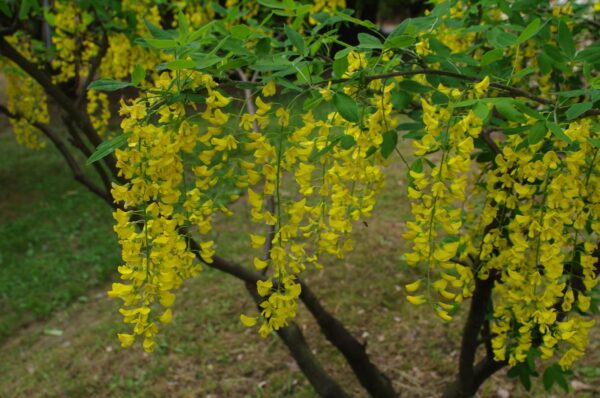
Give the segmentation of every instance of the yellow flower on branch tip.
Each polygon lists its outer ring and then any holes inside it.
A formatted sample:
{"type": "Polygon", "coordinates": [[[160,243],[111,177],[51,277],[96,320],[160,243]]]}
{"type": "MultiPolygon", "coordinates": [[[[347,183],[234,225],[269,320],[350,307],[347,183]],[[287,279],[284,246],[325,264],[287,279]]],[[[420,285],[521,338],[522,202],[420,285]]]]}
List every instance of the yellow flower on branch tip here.
{"type": "Polygon", "coordinates": [[[258,248],[264,245],[266,240],[266,237],[260,235],[250,234],[250,237],[253,249],[254,248],[258,248]]]}
{"type": "Polygon", "coordinates": [[[250,317],[243,314],[240,314],[240,320],[243,325],[247,327],[252,327],[255,325],[256,325],[258,318],[256,317],[250,317]]]}
{"type": "Polygon", "coordinates": [[[173,317],[171,308],[168,308],[159,318],[159,320],[161,323],[168,324],[172,322],[172,317],[173,317]]]}
{"type": "Polygon", "coordinates": [[[477,95],[482,96],[487,92],[490,82],[489,76],[487,76],[480,82],[475,84],[474,87],[475,91],[477,95]]]}
{"type": "Polygon", "coordinates": [[[264,281],[261,280],[257,281],[257,291],[259,295],[263,297],[269,294],[273,285],[272,281],[270,280],[264,281]]]}
{"type": "Polygon", "coordinates": [[[134,286],[118,283],[113,283],[112,285],[112,289],[108,292],[107,293],[108,297],[114,298],[119,297],[124,297],[132,293],[133,287],[134,286]]]}
{"type": "Polygon", "coordinates": [[[117,336],[121,344],[122,349],[123,348],[127,348],[133,345],[133,344],[135,340],[135,336],[130,334],[117,334],[117,336]]]}
{"type": "Polygon", "coordinates": [[[160,304],[166,308],[171,307],[175,301],[176,295],[168,291],[161,291],[160,294],[160,304]]]}
{"type": "Polygon", "coordinates": [[[150,338],[145,338],[143,343],[143,347],[146,352],[150,353],[154,351],[155,345],[154,341],[150,338]]]}
{"type": "Polygon", "coordinates": [[[442,320],[447,321],[451,321],[452,319],[452,318],[445,310],[441,309],[437,309],[436,312],[437,314],[442,320]]]}
{"type": "Polygon", "coordinates": [[[420,305],[425,303],[427,301],[425,297],[422,295],[417,296],[407,295],[406,297],[408,302],[409,301],[412,304],[416,305],[420,305]]]}
{"type": "Polygon", "coordinates": [[[261,96],[257,96],[255,101],[258,109],[256,111],[256,115],[262,116],[266,114],[271,108],[271,104],[266,103],[259,97],[261,96]]]}
{"type": "Polygon", "coordinates": [[[255,257],[253,261],[253,263],[256,269],[259,270],[264,269],[268,264],[268,262],[255,257]]]}
{"type": "Polygon", "coordinates": [[[276,85],[274,81],[272,80],[271,80],[263,87],[262,92],[263,96],[268,97],[272,96],[276,94],[276,85]]]}
{"type": "Polygon", "coordinates": [[[414,292],[419,289],[419,288],[421,284],[421,280],[418,280],[414,282],[409,284],[407,284],[405,285],[405,289],[410,293],[414,292]]]}
{"type": "Polygon", "coordinates": [[[259,209],[262,207],[262,199],[260,195],[250,188],[248,188],[248,201],[250,205],[254,208],[259,209]]]}
{"type": "Polygon", "coordinates": [[[276,112],[276,116],[278,117],[278,124],[282,127],[287,127],[289,124],[289,113],[285,108],[281,107],[279,108],[278,108],[276,112]]]}
{"type": "Polygon", "coordinates": [[[200,244],[201,250],[200,255],[203,261],[207,263],[211,263],[213,262],[212,257],[214,255],[215,251],[213,247],[214,243],[212,240],[211,241],[201,242],[200,244]]]}
{"type": "Polygon", "coordinates": [[[211,143],[215,146],[215,150],[219,151],[232,150],[237,148],[237,144],[238,142],[232,135],[228,135],[222,138],[212,138],[211,143]]]}

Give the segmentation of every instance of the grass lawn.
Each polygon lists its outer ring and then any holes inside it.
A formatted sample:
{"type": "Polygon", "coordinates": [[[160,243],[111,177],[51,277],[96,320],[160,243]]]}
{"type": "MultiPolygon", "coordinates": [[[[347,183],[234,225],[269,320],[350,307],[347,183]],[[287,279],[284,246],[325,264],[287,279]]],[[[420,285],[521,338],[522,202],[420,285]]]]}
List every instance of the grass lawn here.
{"type": "MultiPolygon", "coordinates": [[[[281,342],[276,337],[260,338],[255,329],[245,329],[238,320],[240,312],[251,313],[254,307],[239,281],[209,268],[184,286],[176,301],[174,321],[159,338],[158,350],[150,356],[139,349],[120,350],[115,334],[125,329],[117,312],[119,301],[106,299],[107,279],[115,278],[119,258],[108,207],[74,182],[59,158],[51,149],[33,153],[17,146],[6,133],[0,139],[0,324],[5,337],[0,346],[0,397],[312,397],[316,395],[281,342]]],[[[306,279],[328,309],[337,316],[366,344],[374,361],[388,374],[404,397],[436,397],[444,384],[455,375],[462,318],[444,324],[431,312],[405,303],[402,285],[414,279],[414,270],[408,270],[401,259],[406,246],[400,237],[403,230],[402,220],[408,208],[404,192],[404,171],[399,162],[388,170],[387,187],[369,223],[355,225],[356,250],[344,261],[330,261],[323,270],[308,270],[306,279]]],[[[310,315],[301,307],[298,319],[309,343],[331,374],[355,397],[365,396],[337,351],[323,339],[310,315]]],[[[217,221],[217,252],[244,264],[250,264],[250,249],[245,235],[250,224],[245,201],[236,204],[238,216],[217,221]]],[[[555,397],[598,397],[600,376],[599,328],[594,329],[589,356],[576,367],[572,393],[553,390],[555,397]]],[[[539,382],[529,394],[502,371],[483,386],[480,397],[547,397],[539,382]]]]}
{"type": "Polygon", "coordinates": [[[5,131],[0,136],[0,341],[15,332],[20,326],[39,319],[46,319],[55,309],[62,308],[76,299],[85,302],[89,289],[106,281],[119,260],[117,240],[112,233],[112,219],[110,209],[99,199],[84,188],[73,179],[63,160],[51,145],[42,150],[27,150],[16,143],[13,136],[5,131]]]}

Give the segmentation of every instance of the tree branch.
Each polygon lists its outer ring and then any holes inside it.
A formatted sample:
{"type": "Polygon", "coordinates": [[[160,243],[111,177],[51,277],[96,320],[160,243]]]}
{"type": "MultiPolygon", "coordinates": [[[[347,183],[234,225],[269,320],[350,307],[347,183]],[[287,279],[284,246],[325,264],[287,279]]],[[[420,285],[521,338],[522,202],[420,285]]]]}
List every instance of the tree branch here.
{"type": "Polygon", "coordinates": [[[344,326],[341,322],[323,308],[319,301],[306,284],[301,283],[301,291],[300,298],[307,308],[315,318],[325,336],[342,354],[351,367],[360,383],[369,393],[373,397],[397,397],[398,395],[394,389],[389,378],[376,367],[370,360],[369,356],[367,355],[365,345],[361,344],[344,326]]]}
{"type": "Polygon", "coordinates": [[[80,111],[72,100],[65,93],[52,83],[51,79],[45,74],[33,63],[29,61],[23,56],[11,45],[6,41],[5,37],[0,36],[0,55],[5,57],[11,60],[43,87],[47,94],[55,100],[65,111],[69,116],[81,129],[90,142],[96,147],[102,143],[102,139],[100,138],[91,124],[87,113],[80,111]]]}
{"type": "MultiPolygon", "coordinates": [[[[478,77],[470,76],[459,73],[436,69],[423,68],[421,69],[391,72],[383,74],[367,75],[360,79],[364,82],[369,82],[377,80],[383,80],[395,77],[421,75],[419,74],[429,75],[433,75],[451,77],[470,82],[478,82],[482,79],[478,77]]],[[[552,105],[552,101],[546,99],[532,94],[525,90],[516,87],[494,82],[490,82],[489,86],[499,90],[505,91],[515,96],[527,98],[544,105],[552,105]]],[[[353,77],[328,80],[324,80],[310,84],[305,84],[299,85],[299,87],[308,88],[312,86],[321,86],[329,84],[336,84],[356,80],[358,79],[353,77]]],[[[254,82],[244,82],[247,84],[254,82]]],[[[257,81],[257,85],[262,84],[257,81]]],[[[224,86],[228,84],[221,84],[224,86]]],[[[236,82],[232,82],[234,85],[236,82]]]]}
{"type": "Polygon", "coordinates": [[[103,30],[102,40],[100,44],[98,52],[96,56],[92,61],[90,65],[86,79],[82,87],[82,91],[77,102],[80,106],[85,103],[84,99],[86,98],[85,92],[94,79],[96,73],[101,64],[101,63],[107,52],[109,43],[107,34],[105,30],[103,30]]]}
{"type": "MultiPolygon", "coordinates": [[[[73,174],[75,179],[83,185],[89,190],[94,193],[108,203],[112,205],[112,198],[109,191],[103,190],[86,177],[79,166],[79,165],[62,140],[45,125],[38,122],[27,122],[39,130],[51,141],[61,154],[67,163],[73,174]]],[[[9,111],[6,107],[0,104],[0,113],[3,113],[13,119],[23,119],[22,117],[9,111]]]]}
{"type": "MultiPolygon", "coordinates": [[[[374,397],[397,397],[398,395],[393,389],[391,382],[370,360],[363,345],[345,328],[341,322],[323,308],[320,302],[304,282],[300,281],[301,287],[300,298],[316,320],[325,336],[342,354],[346,359],[364,388],[374,397]]],[[[256,293],[256,282],[265,279],[264,275],[255,272],[238,264],[230,262],[215,255],[212,263],[206,263],[207,266],[224,272],[236,277],[251,286],[254,293],[256,293]]],[[[190,239],[189,244],[193,252],[198,253],[200,248],[196,240],[190,239]]],[[[181,232],[187,234],[186,229],[181,232]]]]}
{"type": "MultiPolygon", "coordinates": [[[[302,332],[295,322],[291,322],[288,326],[278,329],[277,333],[281,340],[287,347],[300,368],[318,394],[324,398],[344,398],[349,397],[342,387],[329,376],[316,357],[311,351],[306,341],[302,332]]],[[[254,300],[259,310],[260,298],[257,294],[255,284],[247,283],[245,285],[247,290],[254,300]]]]}
{"type": "Polygon", "coordinates": [[[475,358],[478,345],[478,337],[486,321],[485,317],[491,297],[491,294],[495,278],[495,270],[492,270],[487,279],[483,280],[476,277],[475,281],[476,285],[471,301],[467,320],[464,328],[459,361],[459,370],[457,380],[446,388],[443,394],[443,398],[465,398],[470,397],[476,393],[480,385],[495,371],[505,366],[505,362],[495,362],[492,357],[487,356],[484,360],[475,365],[475,358]]]}
{"type": "MultiPolygon", "coordinates": [[[[70,142],[77,148],[78,148],[85,157],[88,158],[92,155],[92,151],[87,147],[81,138],[72,122],[67,118],[63,116],[63,121],[71,137],[70,142]]],[[[104,185],[107,192],[111,192],[111,181],[109,177],[105,171],[102,167],[101,162],[94,162],[93,166],[103,182],[104,185]]]]}

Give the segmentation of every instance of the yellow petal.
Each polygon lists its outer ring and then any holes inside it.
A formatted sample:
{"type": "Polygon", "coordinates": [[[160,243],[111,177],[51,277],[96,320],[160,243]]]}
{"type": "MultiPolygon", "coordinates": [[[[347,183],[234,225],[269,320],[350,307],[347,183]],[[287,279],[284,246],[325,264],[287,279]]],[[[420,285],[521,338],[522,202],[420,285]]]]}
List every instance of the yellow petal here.
{"type": "Polygon", "coordinates": [[[424,304],[426,301],[425,297],[422,295],[417,296],[407,295],[406,297],[407,299],[411,304],[418,305],[424,304]]]}
{"type": "Polygon", "coordinates": [[[125,348],[129,347],[133,344],[135,340],[135,336],[130,334],[118,334],[117,336],[121,343],[121,347],[125,348]]]}
{"type": "Polygon", "coordinates": [[[259,270],[263,269],[264,268],[268,265],[268,262],[255,257],[253,262],[256,269],[259,270]]]}
{"type": "Polygon", "coordinates": [[[410,293],[414,292],[419,288],[421,284],[421,280],[418,280],[414,282],[409,284],[407,284],[405,285],[405,289],[410,293]]]}
{"type": "Polygon", "coordinates": [[[172,316],[173,318],[172,311],[169,307],[159,318],[159,321],[162,323],[168,324],[172,322],[172,316]]]}
{"type": "Polygon", "coordinates": [[[258,248],[264,245],[265,241],[266,241],[266,237],[259,235],[250,234],[250,237],[253,249],[254,248],[258,248]]]}
{"type": "Polygon", "coordinates": [[[250,317],[243,314],[240,315],[240,320],[244,326],[249,327],[250,327],[254,326],[257,322],[258,318],[256,317],[250,317]]]}

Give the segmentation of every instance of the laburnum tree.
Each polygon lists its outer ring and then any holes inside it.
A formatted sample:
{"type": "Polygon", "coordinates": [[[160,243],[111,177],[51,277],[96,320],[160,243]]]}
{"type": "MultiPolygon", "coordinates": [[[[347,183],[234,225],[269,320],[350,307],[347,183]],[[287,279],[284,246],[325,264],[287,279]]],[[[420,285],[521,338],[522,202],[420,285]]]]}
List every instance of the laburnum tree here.
{"type": "Polygon", "coordinates": [[[312,352],[294,319],[299,305],[304,305],[316,320],[324,337],[342,354],[365,391],[373,397],[397,397],[403,392],[368,356],[365,346],[325,307],[301,277],[353,251],[350,233],[357,222],[370,217],[384,184],[385,167],[399,161],[406,170],[411,213],[403,237],[411,247],[397,267],[416,267],[421,278],[405,286],[407,301],[437,314],[442,322],[451,322],[462,305],[467,307],[456,377],[441,393],[446,397],[471,397],[485,380],[504,366],[528,388],[532,377],[541,373],[546,389],[555,384],[568,388],[564,376],[585,351],[598,303],[600,215],[600,72],[600,1],[432,0],[422,17],[405,19],[386,36],[371,21],[355,18],[344,0],[160,1],[25,0],[0,2],[0,64],[7,79],[7,104],[0,109],[10,119],[17,141],[33,149],[51,143],[61,153],[76,179],[114,208],[115,227],[122,249],[121,280],[107,294],[122,300],[123,332],[117,336],[124,348],[139,344],[152,353],[155,336],[172,321],[178,288],[208,266],[242,280],[257,305],[239,316],[242,323],[266,337],[278,335],[318,394],[328,398],[349,396],[312,352]],[[216,253],[212,228],[217,212],[235,217],[233,204],[240,199],[248,201],[254,232],[244,238],[255,251],[253,264],[237,264],[216,253]],[[358,32],[354,45],[344,42],[337,33],[342,26],[358,32]],[[118,116],[110,101],[121,93],[118,116]]]}

